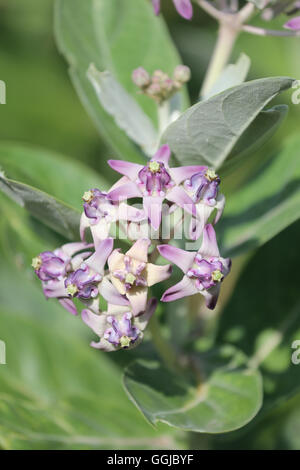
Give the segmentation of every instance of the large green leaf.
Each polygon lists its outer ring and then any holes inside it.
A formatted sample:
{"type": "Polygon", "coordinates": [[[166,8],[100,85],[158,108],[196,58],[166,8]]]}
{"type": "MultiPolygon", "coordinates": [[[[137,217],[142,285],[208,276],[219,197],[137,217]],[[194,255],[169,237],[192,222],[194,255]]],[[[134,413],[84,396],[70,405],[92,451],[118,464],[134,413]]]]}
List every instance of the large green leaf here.
{"type": "Polygon", "coordinates": [[[80,210],[82,207],[82,194],[89,189],[95,187],[104,190],[108,189],[108,183],[92,169],[77,161],[44,149],[35,147],[28,145],[21,145],[16,143],[0,142],[0,166],[8,177],[22,182],[38,188],[48,193],[80,210]]]}
{"type": "Polygon", "coordinates": [[[292,355],[295,351],[292,347],[294,341],[300,339],[299,276],[296,267],[300,262],[300,251],[298,250],[300,221],[281,233],[261,249],[257,251],[242,274],[236,286],[232,297],[220,319],[217,343],[230,342],[240,349],[249,357],[253,367],[260,367],[263,376],[265,396],[262,411],[267,411],[287,401],[293,396],[299,394],[300,380],[300,366],[292,362],[292,355]]]}
{"type": "Polygon", "coordinates": [[[37,288],[24,274],[1,265],[0,270],[1,289],[0,312],[0,337],[6,344],[6,365],[0,365],[0,447],[7,449],[76,449],[153,448],[173,448],[178,446],[171,433],[162,427],[158,432],[153,430],[139,415],[127,398],[120,384],[120,372],[118,366],[111,361],[109,356],[89,347],[89,334],[84,324],[77,318],[72,317],[54,302],[46,302],[39,285],[37,288]]]}
{"type": "Polygon", "coordinates": [[[0,190],[6,194],[11,199],[21,206],[28,210],[32,215],[49,227],[66,238],[73,240],[79,239],[79,234],[80,212],[44,192],[25,184],[12,180],[6,178],[3,173],[0,173],[0,190]]]}
{"type": "Polygon", "coordinates": [[[233,256],[255,248],[266,242],[300,217],[300,168],[299,151],[300,141],[297,137],[289,140],[278,155],[266,163],[263,169],[253,176],[249,182],[238,191],[232,194],[227,200],[226,211],[218,227],[222,239],[223,251],[226,255],[233,256]]]}
{"type": "Polygon", "coordinates": [[[221,171],[222,174],[226,173],[227,174],[236,169],[244,162],[247,157],[251,158],[251,155],[272,137],[284,120],[288,111],[288,105],[277,105],[264,111],[261,111],[257,117],[242,135],[234,147],[224,164],[221,171]]]}
{"type": "Polygon", "coordinates": [[[169,144],[178,162],[182,164],[206,164],[215,168],[220,168],[238,140],[265,106],[280,92],[292,86],[293,80],[286,77],[276,77],[251,81],[229,89],[209,99],[196,104],[190,108],[168,127],[162,139],[169,144]]]}
{"type": "Polygon", "coordinates": [[[141,65],[151,72],[157,69],[162,69],[168,73],[172,73],[174,68],[181,61],[171,41],[162,17],[156,18],[149,2],[145,0],[138,1],[134,0],[89,0],[56,0],[55,25],[57,45],[69,63],[72,80],[84,106],[94,121],[101,134],[121,158],[129,158],[133,161],[141,161],[141,154],[129,139],[116,125],[113,119],[102,108],[99,103],[95,92],[86,75],[89,65],[93,62],[99,71],[109,70],[128,92],[134,95],[141,106],[152,119],[156,122],[156,109],[155,104],[145,97],[137,94],[136,88],[131,80],[132,71],[141,65]]]}
{"type": "Polygon", "coordinates": [[[236,63],[227,65],[216,82],[204,98],[207,99],[229,88],[239,85],[245,81],[248,74],[251,63],[250,58],[245,54],[241,54],[236,63]]]}
{"type": "Polygon", "coordinates": [[[221,433],[240,428],[253,419],[259,410],[262,402],[262,384],[259,372],[250,369],[245,366],[245,358],[231,347],[224,347],[217,351],[204,354],[200,357],[194,358],[195,362],[199,361],[200,371],[200,379],[197,375],[198,371],[186,376],[171,372],[157,362],[135,361],[125,370],[124,385],[131,399],[149,421],[154,424],[160,421],[164,422],[174,427],[195,432],[212,433],[221,433]]]}

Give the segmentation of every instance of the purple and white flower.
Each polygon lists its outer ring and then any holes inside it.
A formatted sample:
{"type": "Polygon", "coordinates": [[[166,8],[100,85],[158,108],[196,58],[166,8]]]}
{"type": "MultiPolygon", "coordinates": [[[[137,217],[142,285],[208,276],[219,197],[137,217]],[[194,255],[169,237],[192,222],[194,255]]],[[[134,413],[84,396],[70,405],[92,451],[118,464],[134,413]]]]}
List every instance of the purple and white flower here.
{"type": "Polygon", "coordinates": [[[151,241],[147,239],[138,239],[125,255],[118,250],[114,250],[108,260],[112,283],[121,295],[125,295],[131,305],[134,315],[138,315],[145,310],[147,302],[148,288],[170,277],[171,273],[171,265],[159,266],[148,262],[148,249],[151,245],[151,241]]]}
{"type": "Polygon", "coordinates": [[[70,265],[73,269],[66,275],[58,279],[52,279],[42,283],[44,293],[47,298],[57,298],[64,307],[73,314],[77,313],[76,307],[73,301],[74,297],[80,299],[83,303],[96,312],[99,310],[99,294],[108,302],[124,306],[129,305],[128,300],[121,295],[114,287],[105,274],[105,265],[109,256],[113,249],[113,238],[108,238],[100,243],[93,254],[89,253],[87,258],[85,253],[83,258],[78,258],[75,264],[72,260],[70,265]]]}
{"type": "Polygon", "coordinates": [[[117,160],[112,160],[108,161],[109,165],[116,171],[125,176],[127,180],[122,180],[122,184],[120,184],[108,193],[109,198],[114,201],[121,201],[126,199],[143,197],[143,206],[145,214],[154,229],[158,230],[161,222],[162,204],[165,199],[177,205],[190,213],[195,215],[195,205],[184,189],[180,184],[184,181],[203,169],[203,166],[189,166],[174,168],[169,168],[169,160],[171,155],[171,151],[169,145],[162,145],[147,165],[143,166],[138,164],[117,160]]]}
{"type": "Polygon", "coordinates": [[[115,351],[119,349],[130,349],[138,345],[141,341],[143,337],[143,332],[155,310],[157,305],[156,299],[151,299],[148,303],[144,312],[138,317],[134,316],[128,307],[122,307],[111,304],[108,305],[108,311],[100,314],[95,314],[88,309],[82,310],[82,319],[100,338],[99,342],[91,342],[92,347],[109,352],[115,351]]]}
{"type": "MultiPolygon", "coordinates": [[[[179,14],[184,18],[188,20],[192,19],[193,13],[193,7],[191,1],[192,0],[173,0],[174,5],[179,14]]],[[[161,0],[152,0],[152,2],[155,14],[157,15],[161,12],[160,11],[161,0]]]]}
{"type": "Polygon", "coordinates": [[[190,229],[190,238],[194,240],[198,239],[202,233],[205,225],[214,210],[216,210],[216,215],[213,223],[216,224],[222,215],[225,205],[225,199],[224,195],[219,193],[220,178],[213,169],[209,169],[207,166],[203,166],[201,170],[189,179],[185,181],[183,185],[188,194],[194,202],[196,209],[196,217],[191,220],[190,229]]]}
{"type": "MultiPolygon", "coordinates": [[[[80,236],[83,241],[85,238],[85,232],[87,228],[90,228],[95,246],[97,246],[99,242],[108,238],[111,226],[111,224],[117,221],[135,222],[139,222],[145,219],[144,211],[132,207],[122,202],[119,204],[116,202],[111,200],[106,192],[101,191],[98,189],[92,189],[84,193],[83,197],[84,205],[84,211],[81,217],[80,226],[80,236]]],[[[115,184],[112,189],[114,189],[119,186],[115,184]]]]}
{"type": "Polygon", "coordinates": [[[184,273],[183,279],[178,283],[167,290],[163,295],[161,300],[165,302],[170,302],[188,296],[194,295],[199,293],[204,296],[208,309],[214,309],[216,305],[220,290],[221,283],[230,271],[231,264],[231,260],[220,257],[220,255],[213,226],[208,223],[203,232],[203,240],[200,248],[198,252],[190,252],[168,245],[161,245],[157,248],[163,257],[177,265],[184,273]]]}

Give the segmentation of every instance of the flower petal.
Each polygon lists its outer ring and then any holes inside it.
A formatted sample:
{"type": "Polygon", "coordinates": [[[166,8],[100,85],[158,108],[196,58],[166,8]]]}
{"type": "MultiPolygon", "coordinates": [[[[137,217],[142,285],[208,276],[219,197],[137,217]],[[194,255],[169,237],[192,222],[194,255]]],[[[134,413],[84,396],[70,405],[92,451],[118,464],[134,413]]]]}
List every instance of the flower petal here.
{"type": "Polygon", "coordinates": [[[157,307],[158,302],[156,298],[151,298],[148,302],[147,304],[145,313],[135,318],[135,325],[140,329],[138,330],[144,331],[148,324],[157,307]]]}
{"type": "Polygon", "coordinates": [[[104,240],[108,238],[110,230],[111,224],[106,221],[103,217],[97,224],[93,225],[90,226],[91,234],[92,234],[93,242],[96,247],[104,240]]]}
{"type": "Polygon", "coordinates": [[[163,198],[159,197],[145,196],[143,199],[143,205],[146,217],[148,217],[150,223],[154,230],[158,230],[160,226],[162,213],[162,206],[163,198]]]}
{"type": "Polygon", "coordinates": [[[71,299],[59,299],[59,303],[69,312],[73,315],[77,315],[78,313],[77,309],[74,303],[71,299]]]}
{"type": "Polygon", "coordinates": [[[168,200],[175,203],[187,212],[195,216],[196,214],[196,209],[195,205],[192,200],[187,194],[184,190],[183,188],[176,186],[173,188],[167,193],[166,198],[168,200]]]}
{"type": "Polygon", "coordinates": [[[136,241],[132,247],[126,252],[127,257],[128,256],[144,263],[147,263],[148,257],[148,250],[151,244],[150,240],[146,238],[142,239],[140,239],[136,241]]]}
{"type": "Polygon", "coordinates": [[[171,245],[159,245],[157,248],[160,254],[165,258],[175,264],[185,273],[189,270],[193,263],[196,253],[194,252],[189,252],[173,246],[171,245]]]}
{"type": "Polygon", "coordinates": [[[108,239],[102,241],[97,247],[95,252],[91,257],[86,260],[85,259],[85,264],[96,272],[102,274],[103,274],[105,265],[107,260],[113,249],[113,245],[114,241],[113,238],[106,238],[108,239]]]}
{"type": "Polygon", "coordinates": [[[218,257],[220,256],[219,249],[217,243],[215,231],[212,225],[210,224],[209,224],[205,226],[203,233],[203,239],[199,252],[203,257],[218,257]]]}
{"type": "Polygon", "coordinates": [[[171,150],[169,146],[170,145],[165,144],[160,147],[155,154],[152,159],[163,163],[167,166],[171,155],[171,150]]]}
{"type": "Polygon", "coordinates": [[[147,287],[143,288],[139,287],[140,288],[134,288],[130,290],[126,293],[126,295],[131,305],[134,316],[140,315],[143,312],[145,312],[147,303],[148,288],[147,287]]]}
{"type": "Polygon", "coordinates": [[[143,166],[138,164],[121,160],[108,160],[108,163],[112,169],[123,175],[127,177],[132,181],[134,181],[137,179],[139,171],[143,168],[143,166]]]}
{"type": "Polygon", "coordinates": [[[105,314],[98,315],[94,313],[87,309],[84,309],[81,314],[82,319],[86,325],[87,324],[100,338],[104,333],[107,326],[107,318],[105,314]]]}
{"type": "Polygon", "coordinates": [[[206,305],[208,309],[213,310],[215,307],[216,306],[220,291],[221,285],[222,284],[218,284],[208,290],[203,290],[199,292],[200,294],[204,296],[206,305]]]}
{"type": "Polygon", "coordinates": [[[169,302],[177,300],[183,297],[189,296],[199,293],[198,289],[194,286],[193,282],[186,276],[184,276],[182,280],[180,282],[173,286],[168,289],[163,295],[161,299],[161,301],[165,302],[169,302]]]}
{"type": "Polygon", "coordinates": [[[172,266],[170,265],[163,265],[165,266],[156,265],[150,263],[147,264],[146,273],[146,278],[148,287],[150,287],[169,278],[172,272],[172,266]]]}
{"type": "Polygon", "coordinates": [[[135,208],[126,204],[122,202],[119,206],[118,210],[118,214],[117,216],[119,220],[131,221],[135,222],[139,222],[145,219],[146,217],[144,211],[140,209],[135,208]]]}
{"type": "Polygon", "coordinates": [[[85,233],[86,229],[90,226],[89,220],[86,216],[84,212],[83,212],[80,219],[80,239],[83,241],[85,241],[85,233]]]}
{"type": "Polygon", "coordinates": [[[284,28],[296,31],[299,31],[300,29],[300,16],[296,17],[294,17],[284,24],[284,28]]]}
{"type": "Polygon", "coordinates": [[[129,304],[128,300],[121,295],[113,284],[105,277],[104,278],[99,287],[99,291],[103,298],[110,304],[121,306],[128,306],[129,304]]]}
{"type": "Polygon", "coordinates": [[[184,167],[171,168],[170,167],[169,172],[172,178],[175,182],[176,184],[180,184],[183,181],[190,178],[195,174],[208,168],[205,166],[182,166],[184,167]]]}
{"type": "Polygon", "coordinates": [[[108,197],[113,201],[120,201],[136,197],[142,197],[142,196],[141,192],[137,186],[134,182],[129,182],[125,184],[114,189],[108,193],[108,197]]]}
{"type": "Polygon", "coordinates": [[[173,2],[179,14],[184,18],[188,20],[189,20],[192,18],[193,14],[193,9],[192,5],[191,0],[173,0],[173,2]]]}
{"type": "Polygon", "coordinates": [[[155,14],[158,15],[159,15],[160,11],[160,0],[152,0],[152,2],[155,14]]]}

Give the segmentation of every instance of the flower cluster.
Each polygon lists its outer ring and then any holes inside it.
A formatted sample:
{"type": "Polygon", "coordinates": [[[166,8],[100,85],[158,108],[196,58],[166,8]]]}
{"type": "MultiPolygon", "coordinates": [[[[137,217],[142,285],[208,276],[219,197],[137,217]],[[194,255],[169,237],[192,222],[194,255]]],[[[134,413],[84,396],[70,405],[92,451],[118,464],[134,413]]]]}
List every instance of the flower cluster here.
{"type": "Polygon", "coordinates": [[[172,78],[162,71],[160,70],[155,70],[151,77],[148,72],[142,67],[135,69],[132,74],[132,80],[140,89],[142,93],[155,100],[159,104],[169,99],[187,82],[191,79],[191,72],[188,66],[182,65],[178,65],[175,69],[172,78]]]}
{"type": "Polygon", "coordinates": [[[221,284],[230,269],[230,260],[220,257],[213,226],[207,223],[213,211],[216,211],[215,224],[221,216],[225,202],[224,196],[219,193],[220,177],[211,169],[201,166],[170,167],[169,162],[171,151],[168,145],[163,145],[146,165],[110,159],[109,166],[122,175],[108,192],[92,188],[83,194],[83,210],[80,226],[80,242],[67,244],[52,252],[47,251],[32,259],[32,265],[41,283],[46,298],[55,298],[70,312],[75,316],[82,305],[82,319],[99,337],[99,341],[90,343],[93,347],[107,351],[132,348],[142,340],[144,331],[158,302],[149,295],[151,286],[168,279],[172,272],[172,264],[159,265],[154,262],[160,255],[180,268],[184,274],[183,279],[164,293],[161,300],[167,302],[198,293],[204,296],[208,308],[215,308],[221,284]],[[128,250],[124,253],[114,245],[114,240],[110,235],[112,225],[126,223],[130,226],[145,223],[152,233],[161,233],[163,201],[167,202],[167,215],[179,209],[190,218],[189,238],[196,241],[202,236],[202,242],[198,252],[191,252],[166,244],[159,244],[149,237],[142,236],[134,240],[127,234],[128,250]],[[143,202],[140,208],[129,205],[124,201],[135,198],[143,202]],[[91,244],[87,241],[90,236],[91,244]]]}

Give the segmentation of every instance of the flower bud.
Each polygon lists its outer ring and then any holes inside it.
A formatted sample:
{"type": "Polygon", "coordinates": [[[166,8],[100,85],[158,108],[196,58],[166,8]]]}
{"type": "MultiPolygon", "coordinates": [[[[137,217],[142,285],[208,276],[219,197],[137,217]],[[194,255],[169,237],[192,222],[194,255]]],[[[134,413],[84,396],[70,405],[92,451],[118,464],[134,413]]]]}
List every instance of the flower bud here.
{"type": "Polygon", "coordinates": [[[133,81],[138,87],[143,88],[147,87],[150,83],[150,77],[148,73],[143,67],[138,67],[140,68],[135,69],[132,74],[132,79],[133,81]]]}
{"type": "Polygon", "coordinates": [[[189,67],[184,65],[179,65],[175,68],[174,73],[174,80],[179,82],[181,83],[185,83],[189,81],[191,77],[191,71],[189,67]]]}

